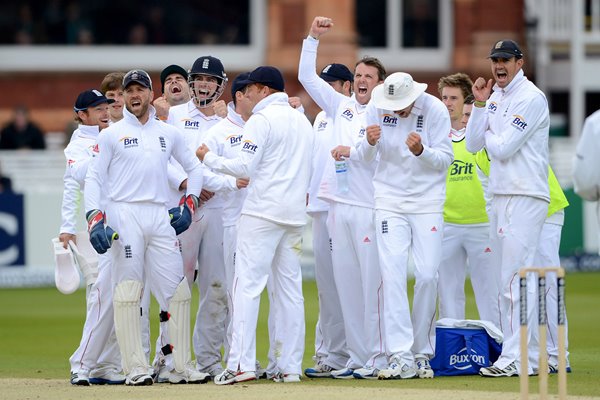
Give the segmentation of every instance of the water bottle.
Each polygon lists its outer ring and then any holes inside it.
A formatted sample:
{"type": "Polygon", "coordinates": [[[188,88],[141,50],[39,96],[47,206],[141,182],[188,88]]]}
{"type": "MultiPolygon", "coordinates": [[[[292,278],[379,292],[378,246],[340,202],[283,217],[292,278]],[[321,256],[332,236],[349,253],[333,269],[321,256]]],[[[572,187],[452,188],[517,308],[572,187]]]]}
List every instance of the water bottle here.
{"type": "Polygon", "coordinates": [[[341,194],[348,193],[349,189],[348,182],[348,166],[344,158],[339,161],[335,161],[335,165],[337,185],[337,192],[341,194]]]}

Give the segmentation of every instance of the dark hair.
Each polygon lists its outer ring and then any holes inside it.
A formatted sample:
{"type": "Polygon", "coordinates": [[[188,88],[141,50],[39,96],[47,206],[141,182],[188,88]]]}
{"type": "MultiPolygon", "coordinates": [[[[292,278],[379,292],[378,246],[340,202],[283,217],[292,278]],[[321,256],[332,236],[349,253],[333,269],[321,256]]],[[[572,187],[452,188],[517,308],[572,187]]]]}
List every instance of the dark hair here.
{"type": "Polygon", "coordinates": [[[475,99],[473,95],[474,94],[470,94],[465,98],[464,103],[465,104],[469,105],[474,103],[475,99]]]}
{"type": "Polygon", "coordinates": [[[387,75],[385,67],[383,65],[380,60],[374,57],[370,56],[365,56],[355,63],[355,68],[360,64],[366,64],[364,65],[375,67],[378,71],[378,77],[379,81],[384,81],[387,75]]]}

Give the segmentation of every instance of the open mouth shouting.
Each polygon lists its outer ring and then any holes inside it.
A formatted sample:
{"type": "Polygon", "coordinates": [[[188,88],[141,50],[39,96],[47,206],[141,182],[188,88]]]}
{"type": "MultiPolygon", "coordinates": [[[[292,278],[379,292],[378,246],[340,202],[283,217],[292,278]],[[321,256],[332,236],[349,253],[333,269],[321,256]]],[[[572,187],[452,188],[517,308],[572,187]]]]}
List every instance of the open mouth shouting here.
{"type": "Polygon", "coordinates": [[[367,95],[368,91],[368,89],[367,85],[361,85],[359,84],[357,88],[358,90],[358,94],[363,95],[367,95]]]}

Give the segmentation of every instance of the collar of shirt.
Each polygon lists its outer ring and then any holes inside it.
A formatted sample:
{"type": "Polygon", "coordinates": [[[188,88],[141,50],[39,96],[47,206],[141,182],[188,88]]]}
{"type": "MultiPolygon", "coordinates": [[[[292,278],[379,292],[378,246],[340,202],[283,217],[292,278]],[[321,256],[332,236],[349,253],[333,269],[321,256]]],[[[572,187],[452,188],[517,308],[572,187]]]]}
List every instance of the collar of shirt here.
{"type": "MultiPolygon", "coordinates": [[[[140,121],[139,121],[137,117],[127,110],[127,108],[124,108],[123,112],[123,116],[126,121],[131,124],[140,126],[142,125],[140,121]]],[[[155,108],[151,105],[150,104],[148,110],[149,114],[149,118],[146,124],[150,123],[156,119],[156,112],[155,108]]]]}
{"type": "Polygon", "coordinates": [[[451,129],[451,138],[453,142],[458,142],[462,141],[465,137],[465,134],[466,130],[467,129],[463,128],[459,130],[456,130],[452,128],[451,129]]]}
{"type": "Polygon", "coordinates": [[[245,122],[241,116],[241,115],[236,112],[234,107],[233,102],[229,102],[227,106],[228,110],[228,113],[227,118],[233,123],[238,126],[243,127],[245,124],[245,122]]]}
{"type": "Polygon", "coordinates": [[[515,90],[518,87],[524,82],[527,80],[522,69],[520,69],[512,80],[505,88],[501,88],[496,84],[494,84],[493,90],[503,92],[504,94],[508,94],[515,90]]]}
{"type": "Polygon", "coordinates": [[[288,96],[285,92],[277,92],[266,97],[257,103],[253,109],[253,113],[257,113],[268,106],[272,104],[280,104],[278,105],[287,104],[289,107],[288,96]]]}
{"type": "Polygon", "coordinates": [[[188,115],[192,118],[201,118],[205,120],[210,120],[217,119],[219,120],[222,119],[215,114],[208,117],[202,110],[197,107],[192,99],[187,103],[188,105],[188,115]]]}
{"type": "Polygon", "coordinates": [[[82,135],[92,137],[97,137],[100,131],[99,126],[95,125],[87,125],[79,124],[78,128],[82,135]]]}

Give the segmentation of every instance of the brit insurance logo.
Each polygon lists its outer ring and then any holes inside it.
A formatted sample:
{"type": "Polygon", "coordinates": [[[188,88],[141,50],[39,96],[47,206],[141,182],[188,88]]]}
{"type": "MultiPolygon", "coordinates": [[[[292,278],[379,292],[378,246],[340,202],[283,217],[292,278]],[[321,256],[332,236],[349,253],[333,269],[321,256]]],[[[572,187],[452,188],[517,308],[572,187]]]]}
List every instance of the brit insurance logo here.
{"type": "Polygon", "coordinates": [[[394,127],[397,125],[398,121],[398,117],[397,117],[393,114],[387,114],[387,113],[382,115],[382,125],[385,126],[390,127],[394,127]]]}
{"type": "Polygon", "coordinates": [[[325,130],[327,126],[327,120],[321,120],[318,125],[317,127],[317,131],[320,131],[318,132],[325,130]]]}
{"type": "Polygon", "coordinates": [[[471,349],[472,353],[473,354],[469,354],[466,347],[464,347],[455,354],[450,355],[449,360],[449,366],[454,368],[458,370],[465,370],[473,368],[472,362],[476,363],[478,367],[479,366],[484,365],[488,365],[484,355],[480,355],[476,353],[474,349],[471,349]]]}
{"type": "Polygon", "coordinates": [[[511,124],[513,127],[522,132],[524,131],[527,126],[527,124],[525,121],[524,117],[520,115],[514,114],[513,117],[511,124]]]}
{"type": "Polygon", "coordinates": [[[492,101],[488,105],[488,112],[494,115],[498,108],[498,104],[497,103],[492,101]]]}
{"type": "Polygon", "coordinates": [[[354,112],[352,109],[348,108],[347,108],[342,112],[341,116],[350,121],[352,120],[354,116],[354,112]]]}
{"type": "Polygon", "coordinates": [[[241,134],[237,135],[233,134],[226,137],[226,141],[230,146],[231,147],[235,147],[239,146],[242,142],[242,136],[241,134]]]}
{"type": "Polygon", "coordinates": [[[241,150],[242,151],[252,154],[255,154],[257,147],[257,145],[253,143],[253,142],[249,140],[245,140],[244,142],[243,140],[243,146],[241,150]]]}
{"type": "Polygon", "coordinates": [[[118,140],[121,142],[123,142],[125,150],[127,148],[137,147],[139,146],[138,142],[138,138],[132,137],[123,137],[118,140]]]}
{"type": "Polygon", "coordinates": [[[197,130],[199,127],[199,122],[192,119],[186,118],[188,119],[183,119],[180,121],[184,123],[183,124],[184,129],[192,129],[197,130]]]}

